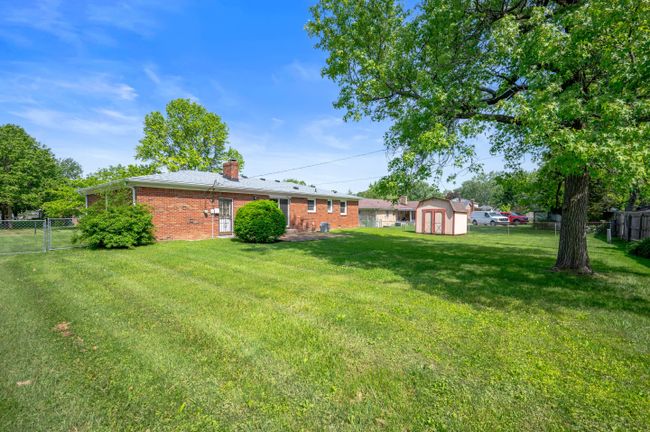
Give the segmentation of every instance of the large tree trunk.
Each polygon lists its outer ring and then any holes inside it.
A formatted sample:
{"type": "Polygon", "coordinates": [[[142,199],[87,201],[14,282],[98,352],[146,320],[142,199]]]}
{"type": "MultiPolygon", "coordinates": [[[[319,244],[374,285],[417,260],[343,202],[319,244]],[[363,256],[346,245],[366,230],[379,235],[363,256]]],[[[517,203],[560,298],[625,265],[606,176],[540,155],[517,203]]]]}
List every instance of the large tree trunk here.
{"type": "Polygon", "coordinates": [[[580,175],[570,175],[566,177],[559,245],[555,270],[567,270],[585,274],[591,274],[592,270],[590,265],[587,248],[586,229],[589,198],[589,175],[587,173],[580,175]]]}
{"type": "Polygon", "coordinates": [[[13,219],[13,211],[11,206],[6,204],[2,204],[4,205],[0,205],[0,219],[4,220],[8,220],[13,219]]]}

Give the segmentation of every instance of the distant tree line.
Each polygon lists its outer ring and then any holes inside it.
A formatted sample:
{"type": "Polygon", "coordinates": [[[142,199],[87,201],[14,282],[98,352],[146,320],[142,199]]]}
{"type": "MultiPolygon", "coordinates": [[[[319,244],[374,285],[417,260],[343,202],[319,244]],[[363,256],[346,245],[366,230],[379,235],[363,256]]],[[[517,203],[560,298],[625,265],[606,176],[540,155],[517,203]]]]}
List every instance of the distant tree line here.
{"type": "MultiPolygon", "coordinates": [[[[506,211],[524,212],[533,211],[543,211],[561,214],[564,197],[564,177],[545,166],[531,171],[520,170],[512,172],[496,172],[480,173],[469,179],[462,182],[460,186],[451,190],[441,191],[436,185],[421,181],[413,182],[408,199],[420,200],[436,196],[449,199],[462,198],[471,200],[476,204],[489,206],[506,211]]],[[[632,210],[640,206],[650,206],[650,182],[638,181],[632,189],[620,190],[609,187],[598,179],[591,179],[589,190],[589,206],[588,210],[589,220],[601,220],[611,208],[632,210]]],[[[356,194],[366,198],[386,199],[396,201],[398,197],[383,180],[369,184],[369,188],[356,194]]]]}

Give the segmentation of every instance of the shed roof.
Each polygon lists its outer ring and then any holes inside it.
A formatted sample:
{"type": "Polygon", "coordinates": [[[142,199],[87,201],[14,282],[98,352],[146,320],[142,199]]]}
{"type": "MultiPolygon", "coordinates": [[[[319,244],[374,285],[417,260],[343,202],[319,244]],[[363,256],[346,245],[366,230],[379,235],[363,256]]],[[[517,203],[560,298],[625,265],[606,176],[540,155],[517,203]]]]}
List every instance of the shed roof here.
{"type": "Polygon", "coordinates": [[[420,201],[418,207],[423,205],[422,204],[428,201],[434,201],[432,200],[443,201],[449,203],[455,213],[468,213],[466,207],[463,203],[459,202],[455,202],[451,200],[443,198],[436,197],[433,197],[420,201]]]}
{"type": "Polygon", "coordinates": [[[145,186],[169,189],[190,189],[205,190],[213,188],[219,190],[247,193],[256,193],[268,195],[298,196],[358,200],[357,196],[343,193],[333,190],[320,189],[313,186],[300,185],[293,183],[261,178],[250,178],[240,175],[239,180],[231,180],[218,173],[187,170],[163,173],[143,176],[132,177],[121,180],[78,190],[82,193],[88,193],[122,183],[127,186],[145,186]]]}

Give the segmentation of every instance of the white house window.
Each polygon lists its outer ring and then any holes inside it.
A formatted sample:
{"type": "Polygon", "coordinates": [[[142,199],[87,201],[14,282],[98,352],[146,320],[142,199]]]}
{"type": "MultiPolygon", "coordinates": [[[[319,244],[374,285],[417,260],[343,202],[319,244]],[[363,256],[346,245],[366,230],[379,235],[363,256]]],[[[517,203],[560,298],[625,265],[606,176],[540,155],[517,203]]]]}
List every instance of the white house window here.
{"type": "Polygon", "coordinates": [[[327,200],[327,211],[328,213],[332,213],[333,211],[333,201],[331,200],[327,200]]]}
{"type": "Polygon", "coordinates": [[[347,215],[347,202],[345,201],[340,201],[340,214],[343,215],[347,215]]]}
{"type": "Polygon", "coordinates": [[[308,199],[307,202],[307,209],[308,213],[315,213],[316,211],[316,200],[314,199],[308,199]]]}

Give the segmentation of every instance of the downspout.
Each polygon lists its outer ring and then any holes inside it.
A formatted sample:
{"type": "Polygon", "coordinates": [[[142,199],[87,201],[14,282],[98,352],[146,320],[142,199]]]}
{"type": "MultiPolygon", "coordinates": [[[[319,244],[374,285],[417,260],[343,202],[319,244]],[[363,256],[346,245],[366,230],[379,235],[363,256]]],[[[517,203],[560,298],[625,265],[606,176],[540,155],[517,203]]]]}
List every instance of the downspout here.
{"type": "Polygon", "coordinates": [[[132,191],[132,205],[136,205],[137,201],[136,192],[136,190],[134,186],[131,186],[130,188],[132,191]]]}

